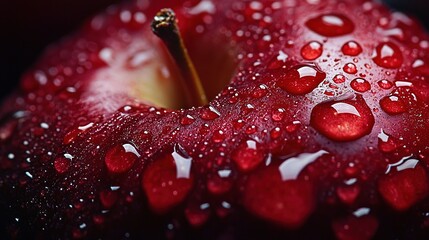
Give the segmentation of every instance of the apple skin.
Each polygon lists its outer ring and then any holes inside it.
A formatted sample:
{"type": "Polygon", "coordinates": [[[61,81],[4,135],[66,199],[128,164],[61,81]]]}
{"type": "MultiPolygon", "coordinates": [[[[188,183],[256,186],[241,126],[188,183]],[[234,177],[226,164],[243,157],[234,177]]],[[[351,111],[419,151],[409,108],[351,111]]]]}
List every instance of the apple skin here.
{"type": "Polygon", "coordinates": [[[427,236],[428,184],[429,129],[428,36],[417,22],[399,13],[393,13],[378,3],[359,1],[292,1],[288,2],[212,1],[164,2],[139,1],[114,7],[92,19],[78,32],[48,49],[38,62],[21,78],[21,87],[3,102],[0,112],[0,188],[3,234],[12,238],[123,238],[221,238],[275,237],[361,239],[374,237],[393,238],[412,238],[427,236]],[[177,14],[182,35],[212,100],[207,106],[175,110],[184,102],[176,84],[180,75],[159,40],[150,31],[149,20],[160,8],[171,7],[177,14]]]}

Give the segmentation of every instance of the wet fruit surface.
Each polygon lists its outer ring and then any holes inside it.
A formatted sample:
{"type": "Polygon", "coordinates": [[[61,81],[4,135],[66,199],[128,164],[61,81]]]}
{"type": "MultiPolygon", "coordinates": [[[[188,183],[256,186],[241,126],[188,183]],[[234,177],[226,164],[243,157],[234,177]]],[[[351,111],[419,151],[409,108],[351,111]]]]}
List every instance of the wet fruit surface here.
{"type": "Polygon", "coordinates": [[[187,1],[137,1],[113,7],[89,20],[78,33],[49,48],[38,62],[22,77],[20,89],[5,100],[0,110],[0,183],[1,237],[36,238],[178,239],[268,238],[411,239],[426,237],[428,232],[429,96],[428,37],[414,20],[401,13],[393,13],[378,3],[367,1],[229,1],[191,0],[187,1]],[[152,17],[162,7],[174,8],[182,35],[210,98],[209,105],[182,109],[184,98],[179,85],[180,74],[162,44],[151,32],[149,24],[152,17]]]}

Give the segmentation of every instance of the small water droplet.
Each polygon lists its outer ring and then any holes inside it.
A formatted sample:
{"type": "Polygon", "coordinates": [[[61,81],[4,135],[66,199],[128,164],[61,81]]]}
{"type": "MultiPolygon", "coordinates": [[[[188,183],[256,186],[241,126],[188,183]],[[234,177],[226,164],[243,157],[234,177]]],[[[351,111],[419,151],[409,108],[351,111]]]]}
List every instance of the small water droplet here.
{"type": "Polygon", "coordinates": [[[213,134],[212,138],[213,142],[218,143],[220,143],[224,141],[225,137],[226,137],[224,132],[221,130],[217,130],[219,131],[215,131],[213,134]]]}
{"type": "Polygon", "coordinates": [[[255,89],[252,93],[252,97],[255,98],[260,98],[266,95],[267,93],[267,86],[263,84],[262,84],[256,88],[255,89]]]}
{"type": "Polygon", "coordinates": [[[279,108],[273,111],[271,116],[272,120],[277,122],[282,121],[286,114],[285,111],[285,109],[281,108],[279,108]]]}
{"type": "Polygon", "coordinates": [[[378,147],[382,152],[389,153],[395,151],[397,148],[397,144],[395,139],[387,134],[382,130],[381,131],[378,135],[378,147]]]}
{"type": "Polygon", "coordinates": [[[265,152],[264,152],[256,141],[252,140],[249,140],[242,142],[234,151],[232,155],[233,160],[241,171],[246,172],[250,171],[254,169],[262,162],[263,162],[265,156],[265,152]]]}
{"type": "Polygon", "coordinates": [[[276,139],[280,137],[282,133],[281,128],[277,127],[273,128],[270,132],[270,135],[272,139],[276,139]]]}
{"type": "Polygon", "coordinates": [[[208,203],[204,203],[206,204],[188,206],[185,210],[185,214],[188,221],[193,227],[199,227],[205,224],[208,219],[209,219],[210,215],[210,206],[208,203]]]}
{"type": "Polygon", "coordinates": [[[399,68],[402,65],[403,61],[403,57],[400,48],[395,44],[391,42],[387,42],[379,44],[376,48],[374,55],[373,60],[378,66],[386,68],[391,69],[399,68]]]}
{"type": "Polygon", "coordinates": [[[10,119],[2,122],[0,126],[0,142],[8,141],[13,134],[17,126],[17,121],[14,119],[10,119]]]}
{"type": "Polygon", "coordinates": [[[70,166],[70,160],[64,157],[59,157],[54,160],[54,167],[56,171],[60,174],[67,172],[70,166]]]}
{"type": "Polygon", "coordinates": [[[338,74],[334,76],[333,81],[338,84],[344,83],[346,81],[346,77],[345,76],[341,74],[338,74]]]}
{"type": "Polygon", "coordinates": [[[377,84],[378,84],[380,88],[385,89],[386,89],[386,90],[391,88],[393,87],[393,83],[391,81],[384,79],[377,82],[377,84]]]}
{"type": "Polygon", "coordinates": [[[402,99],[395,95],[391,95],[389,96],[383,97],[380,101],[380,106],[384,112],[385,112],[390,115],[395,115],[403,113],[407,111],[407,107],[402,99]]]}
{"type": "Polygon", "coordinates": [[[370,90],[371,88],[371,87],[370,83],[366,80],[362,78],[357,78],[353,80],[352,80],[350,84],[350,85],[352,88],[354,90],[362,93],[370,90]]]}
{"type": "Polygon", "coordinates": [[[232,188],[231,171],[232,170],[225,169],[223,170],[219,170],[216,175],[210,177],[207,182],[207,188],[209,192],[215,195],[219,195],[223,194],[227,192],[232,188]]]}
{"type": "Polygon", "coordinates": [[[118,201],[119,195],[117,191],[114,191],[110,189],[108,190],[102,190],[99,195],[100,199],[101,204],[102,202],[103,207],[108,209],[114,206],[117,201],[118,201]]]}
{"type": "Polygon", "coordinates": [[[218,110],[211,106],[208,107],[210,108],[207,108],[203,109],[201,114],[201,118],[205,120],[213,120],[217,118],[221,115],[218,110]]]}
{"type": "Polygon", "coordinates": [[[351,184],[353,185],[346,185],[340,186],[336,188],[336,193],[338,197],[341,201],[342,202],[346,204],[351,205],[355,202],[357,198],[360,193],[360,186],[356,184],[351,184]]]}
{"type": "Polygon", "coordinates": [[[362,52],[362,48],[361,47],[357,42],[353,41],[348,41],[343,45],[341,51],[346,55],[352,56],[356,56],[360,54],[362,52]]]}
{"type": "Polygon", "coordinates": [[[141,157],[137,150],[133,145],[127,143],[125,144],[120,144],[115,146],[109,150],[106,154],[105,159],[105,163],[108,170],[112,173],[119,174],[124,173],[130,170],[134,164],[137,159],[141,157]]]}
{"type": "Polygon", "coordinates": [[[296,131],[297,131],[301,124],[301,122],[299,121],[294,121],[290,123],[285,127],[287,128],[285,128],[288,133],[292,133],[296,131]]]}
{"type": "Polygon", "coordinates": [[[370,108],[369,108],[361,95],[356,95],[356,99],[333,100],[317,104],[312,110],[310,122],[311,126],[325,136],[333,140],[340,141],[350,141],[358,139],[370,133],[372,130],[375,120],[370,108]]]}
{"type": "Polygon", "coordinates": [[[344,72],[351,74],[355,74],[357,73],[357,69],[355,64],[353,63],[346,63],[343,68],[344,72]]]}
{"type": "Polygon", "coordinates": [[[305,24],[309,29],[321,35],[329,37],[339,36],[348,34],[353,32],[355,27],[352,21],[347,17],[343,15],[339,14],[323,14],[313,18],[309,19],[305,24]]]}
{"type": "Polygon", "coordinates": [[[190,115],[187,115],[183,117],[180,122],[183,125],[188,125],[192,124],[195,120],[195,118],[190,115]]]}
{"type": "Polygon", "coordinates": [[[303,46],[301,50],[301,55],[304,59],[309,60],[314,60],[318,58],[322,55],[323,51],[323,45],[320,43],[316,41],[311,41],[303,46]]]}
{"type": "Polygon", "coordinates": [[[279,87],[288,92],[293,94],[300,95],[306,94],[311,92],[326,78],[326,73],[322,71],[313,65],[299,65],[290,69],[281,77],[277,83],[279,87]]]}

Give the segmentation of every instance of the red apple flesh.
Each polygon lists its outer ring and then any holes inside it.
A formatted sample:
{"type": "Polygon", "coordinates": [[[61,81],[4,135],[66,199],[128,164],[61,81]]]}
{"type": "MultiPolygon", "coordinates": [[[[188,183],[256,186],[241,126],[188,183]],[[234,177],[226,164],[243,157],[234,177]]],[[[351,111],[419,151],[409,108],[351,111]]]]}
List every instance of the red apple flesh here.
{"type": "Polygon", "coordinates": [[[5,100],[0,110],[0,201],[5,237],[56,238],[241,238],[274,237],[360,239],[381,238],[414,238],[426,236],[428,232],[429,190],[428,168],[429,148],[429,37],[417,22],[402,13],[392,12],[377,2],[358,0],[257,1],[197,0],[164,2],[139,0],[109,8],[93,18],[77,33],[50,47],[32,69],[23,75],[20,88],[5,100]],[[156,12],[167,7],[175,11],[181,34],[210,100],[206,106],[186,107],[186,96],[181,87],[182,73],[161,40],[151,32],[150,23],[156,12]]]}

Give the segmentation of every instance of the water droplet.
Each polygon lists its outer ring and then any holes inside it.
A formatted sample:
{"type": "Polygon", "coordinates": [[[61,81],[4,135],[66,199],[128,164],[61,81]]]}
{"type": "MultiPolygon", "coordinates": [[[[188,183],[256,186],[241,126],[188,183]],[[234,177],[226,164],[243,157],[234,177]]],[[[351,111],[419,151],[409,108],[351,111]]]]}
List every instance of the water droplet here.
{"type": "Polygon", "coordinates": [[[288,92],[293,94],[300,95],[306,94],[311,92],[326,78],[326,73],[322,71],[315,66],[309,65],[300,65],[290,69],[279,79],[278,86],[284,90],[288,92]]]}
{"type": "Polygon", "coordinates": [[[231,124],[233,125],[234,129],[238,130],[242,128],[243,127],[245,123],[242,119],[239,119],[235,121],[231,124]]]}
{"type": "Polygon", "coordinates": [[[379,103],[380,103],[380,107],[381,107],[383,111],[390,115],[395,115],[403,113],[407,111],[407,107],[403,101],[402,99],[395,95],[390,95],[392,96],[387,96],[382,98],[379,103]]]}
{"type": "Polygon", "coordinates": [[[244,189],[244,193],[243,204],[248,211],[261,218],[288,228],[297,228],[302,225],[314,210],[316,200],[313,183],[300,179],[283,181],[277,166],[271,165],[251,174],[247,180],[244,189]]]}
{"type": "Polygon", "coordinates": [[[353,41],[348,41],[343,45],[341,51],[346,55],[352,56],[356,56],[360,54],[362,52],[362,48],[361,47],[357,42],[353,41]]]}
{"type": "Polygon", "coordinates": [[[344,83],[346,81],[346,77],[345,76],[341,74],[338,74],[334,76],[333,81],[338,84],[344,83]]]}
{"type": "Polygon", "coordinates": [[[94,123],[90,123],[85,125],[80,126],[76,129],[74,129],[69,132],[65,135],[63,140],[63,144],[67,144],[66,145],[71,143],[82,133],[86,131],[94,125],[94,123]]]}
{"type": "Polygon", "coordinates": [[[254,169],[262,162],[263,162],[265,156],[265,152],[261,150],[259,145],[256,141],[252,140],[247,140],[240,144],[234,151],[232,155],[233,160],[241,171],[246,172],[250,171],[254,169]]]}
{"type": "Polygon", "coordinates": [[[354,215],[339,219],[333,221],[332,226],[335,235],[337,239],[342,240],[368,240],[373,238],[377,231],[379,224],[377,219],[371,215],[365,214],[366,215],[358,216],[354,215]]]}
{"type": "Polygon", "coordinates": [[[351,74],[355,74],[357,73],[357,69],[355,64],[353,63],[346,63],[343,68],[344,72],[351,74]]]}
{"type": "Polygon", "coordinates": [[[188,125],[192,124],[195,120],[195,118],[190,115],[187,115],[183,117],[180,122],[183,125],[188,125]]]}
{"type": "Polygon", "coordinates": [[[130,170],[134,164],[137,159],[141,157],[137,150],[133,145],[127,143],[123,144],[117,145],[109,150],[106,154],[105,159],[105,163],[108,170],[112,173],[119,174],[124,173],[130,170]]]}
{"type": "Polygon", "coordinates": [[[381,131],[378,135],[378,147],[382,152],[389,153],[395,151],[397,148],[397,144],[394,138],[393,138],[387,134],[382,130],[381,131]]]}
{"type": "Polygon", "coordinates": [[[323,155],[328,153],[329,152],[322,150],[317,151],[319,152],[311,153],[303,153],[298,155],[298,156],[286,159],[279,167],[280,174],[283,181],[290,180],[296,180],[303,169],[315,161],[323,155]]]}
{"type": "Polygon", "coordinates": [[[158,213],[165,213],[184,200],[192,188],[194,180],[191,171],[191,164],[192,160],[180,145],[176,144],[173,151],[168,154],[164,154],[154,160],[143,173],[142,183],[142,187],[147,197],[152,210],[158,213]]]}
{"type": "Polygon", "coordinates": [[[358,139],[370,133],[372,130],[375,120],[370,108],[369,108],[361,95],[356,95],[356,99],[334,100],[320,103],[313,108],[310,121],[311,126],[328,138],[337,141],[350,141],[358,139]]]}
{"type": "Polygon", "coordinates": [[[17,126],[17,121],[13,119],[11,120],[6,120],[0,124],[0,142],[8,141],[7,140],[11,137],[15,130],[17,126]]]}
{"type": "Polygon", "coordinates": [[[292,122],[286,126],[285,130],[289,133],[293,133],[293,132],[297,131],[301,124],[301,122],[299,121],[294,121],[292,122]]]}
{"type": "Polygon", "coordinates": [[[189,223],[194,227],[199,227],[205,224],[208,219],[209,219],[210,213],[210,206],[207,202],[203,204],[199,205],[194,205],[188,206],[185,210],[185,215],[189,223]]]}
{"type": "Polygon", "coordinates": [[[341,201],[342,202],[348,205],[352,205],[355,201],[360,193],[360,186],[356,184],[351,184],[353,185],[348,185],[340,186],[336,188],[336,193],[338,197],[341,201]]]}
{"type": "Polygon", "coordinates": [[[118,201],[119,195],[117,191],[114,191],[110,189],[108,190],[102,190],[99,195],[100,199],[101,204],[102,202],[103,207],[108,209],[114,206],[117,201],[118,201]]]}
{"type": "Polygon", "coordinates": [[[226,137],[224,132],[221,130],[217,130],[219,131],[215,131],[213,134],[212,138],[213,142],[218,143],[222,142],[225,138],[226,137]]]}
{"type": "Polygon", "coordinates": [[[254,89],[254,91],[252,93],[252,97],[255,98],[260,98],[266,95],[267,93],[267,86],[263,84],[261,84],[261,85],[254,89]]]}
{"type": "Polygon", "coordinates": [[[404,211],[408,209],[416,203],[425,198],[429,192],[429,183],[426,172],[423,167],[420,167],[419,160],[409,157],[405,157],[397,162],[389,165],[384,176],[379,179],[378,185],[378,189],[384,199],[390,206],[399,211],[404,211]]]}
{"type": "Polygon", "coordinates": [[[402,65],[403,61],[403,57],[401,51],[397,45],[391,42],[380,43],[376,48],[375,53],[373,60],[378,66],[390,69],[398,68],[402,65]]]}
{"type": "Polygon", "coordinates": [[[203,109],[201,114],[201,118],[205,120],[213,120],[217,118],[221,115],[218,110],[211,106],[208,107],[210,108],[207,108],[203,109]]]}
{"type": "Polygon", "coordinates": [[[386,89],[386,90],[391,88],[393,87],[393,83],[391,81],[384,79],[377,82],[377,84],[378,84],[380,88],[385,89],[386,89]]]}
{"type": "Polygon", "coordinates": [[[100,50],[99,55],[98,55],[101,60],[108,64],[110,64],[113,60],[114,56],[113,49],[109,48],[104,48],[100,50]]]}
{"type": "Polygon", "coordinates": [[[314,60],[318,58],[322,55],[323,51],[323,45],[320,43],[316,41],[311,41],[303,46],[301,50],[301,55],[304,59],[309,60],[314,60]]]}
{"type": "Polygon", "coordinates": [[[286,115],[285,110],[286,109],[280,108],[277,109],[273,111],[271,116],[272,120],[277,122],[282,121],[285,115],[286,115]]]}
{"type": "Polygon", "coordinates": [[[210,177],[207,182],[207,188],[209,192],[215,195],[220,195],[226,193],[231,190],[232,186],[231,173],[233,171],[226,169],[222,170],[219,170],[216,175],[210,177]]]}
{"type": "Polygon", "coordinates": [[[273,128],[270,132],[270,135],[272,139],[276,139],[280,137],[282,133],[281,128],[277,127],[273,128]]]}
{"type": "Polygon", "coordinates": [[[371,87],[370,83],[366,80],[362,78],[357,78],[353,80],[352,80],[350,84],[350,85],[352,88],[354,90],[362,93],[367,91],[371,89],[371,87]]]}
{"type": "Polygon", "coordinates": [[[70,166],[70,160],[65,158],[66,157],[59,157],[54,160],[54,167],[56,171],[60,174],[67,172],[70,166]]]}
{"type": "Polygon", "coordinates": [[[348,34],[353,32],[354,28],[355,28],[353,22],[347,17],[343,15],[337,14],[323,14],[311,19],[310,19],[305,23],[308,28],[313,31],[321,35],[329,37],[339,36],[348,34]]]}

